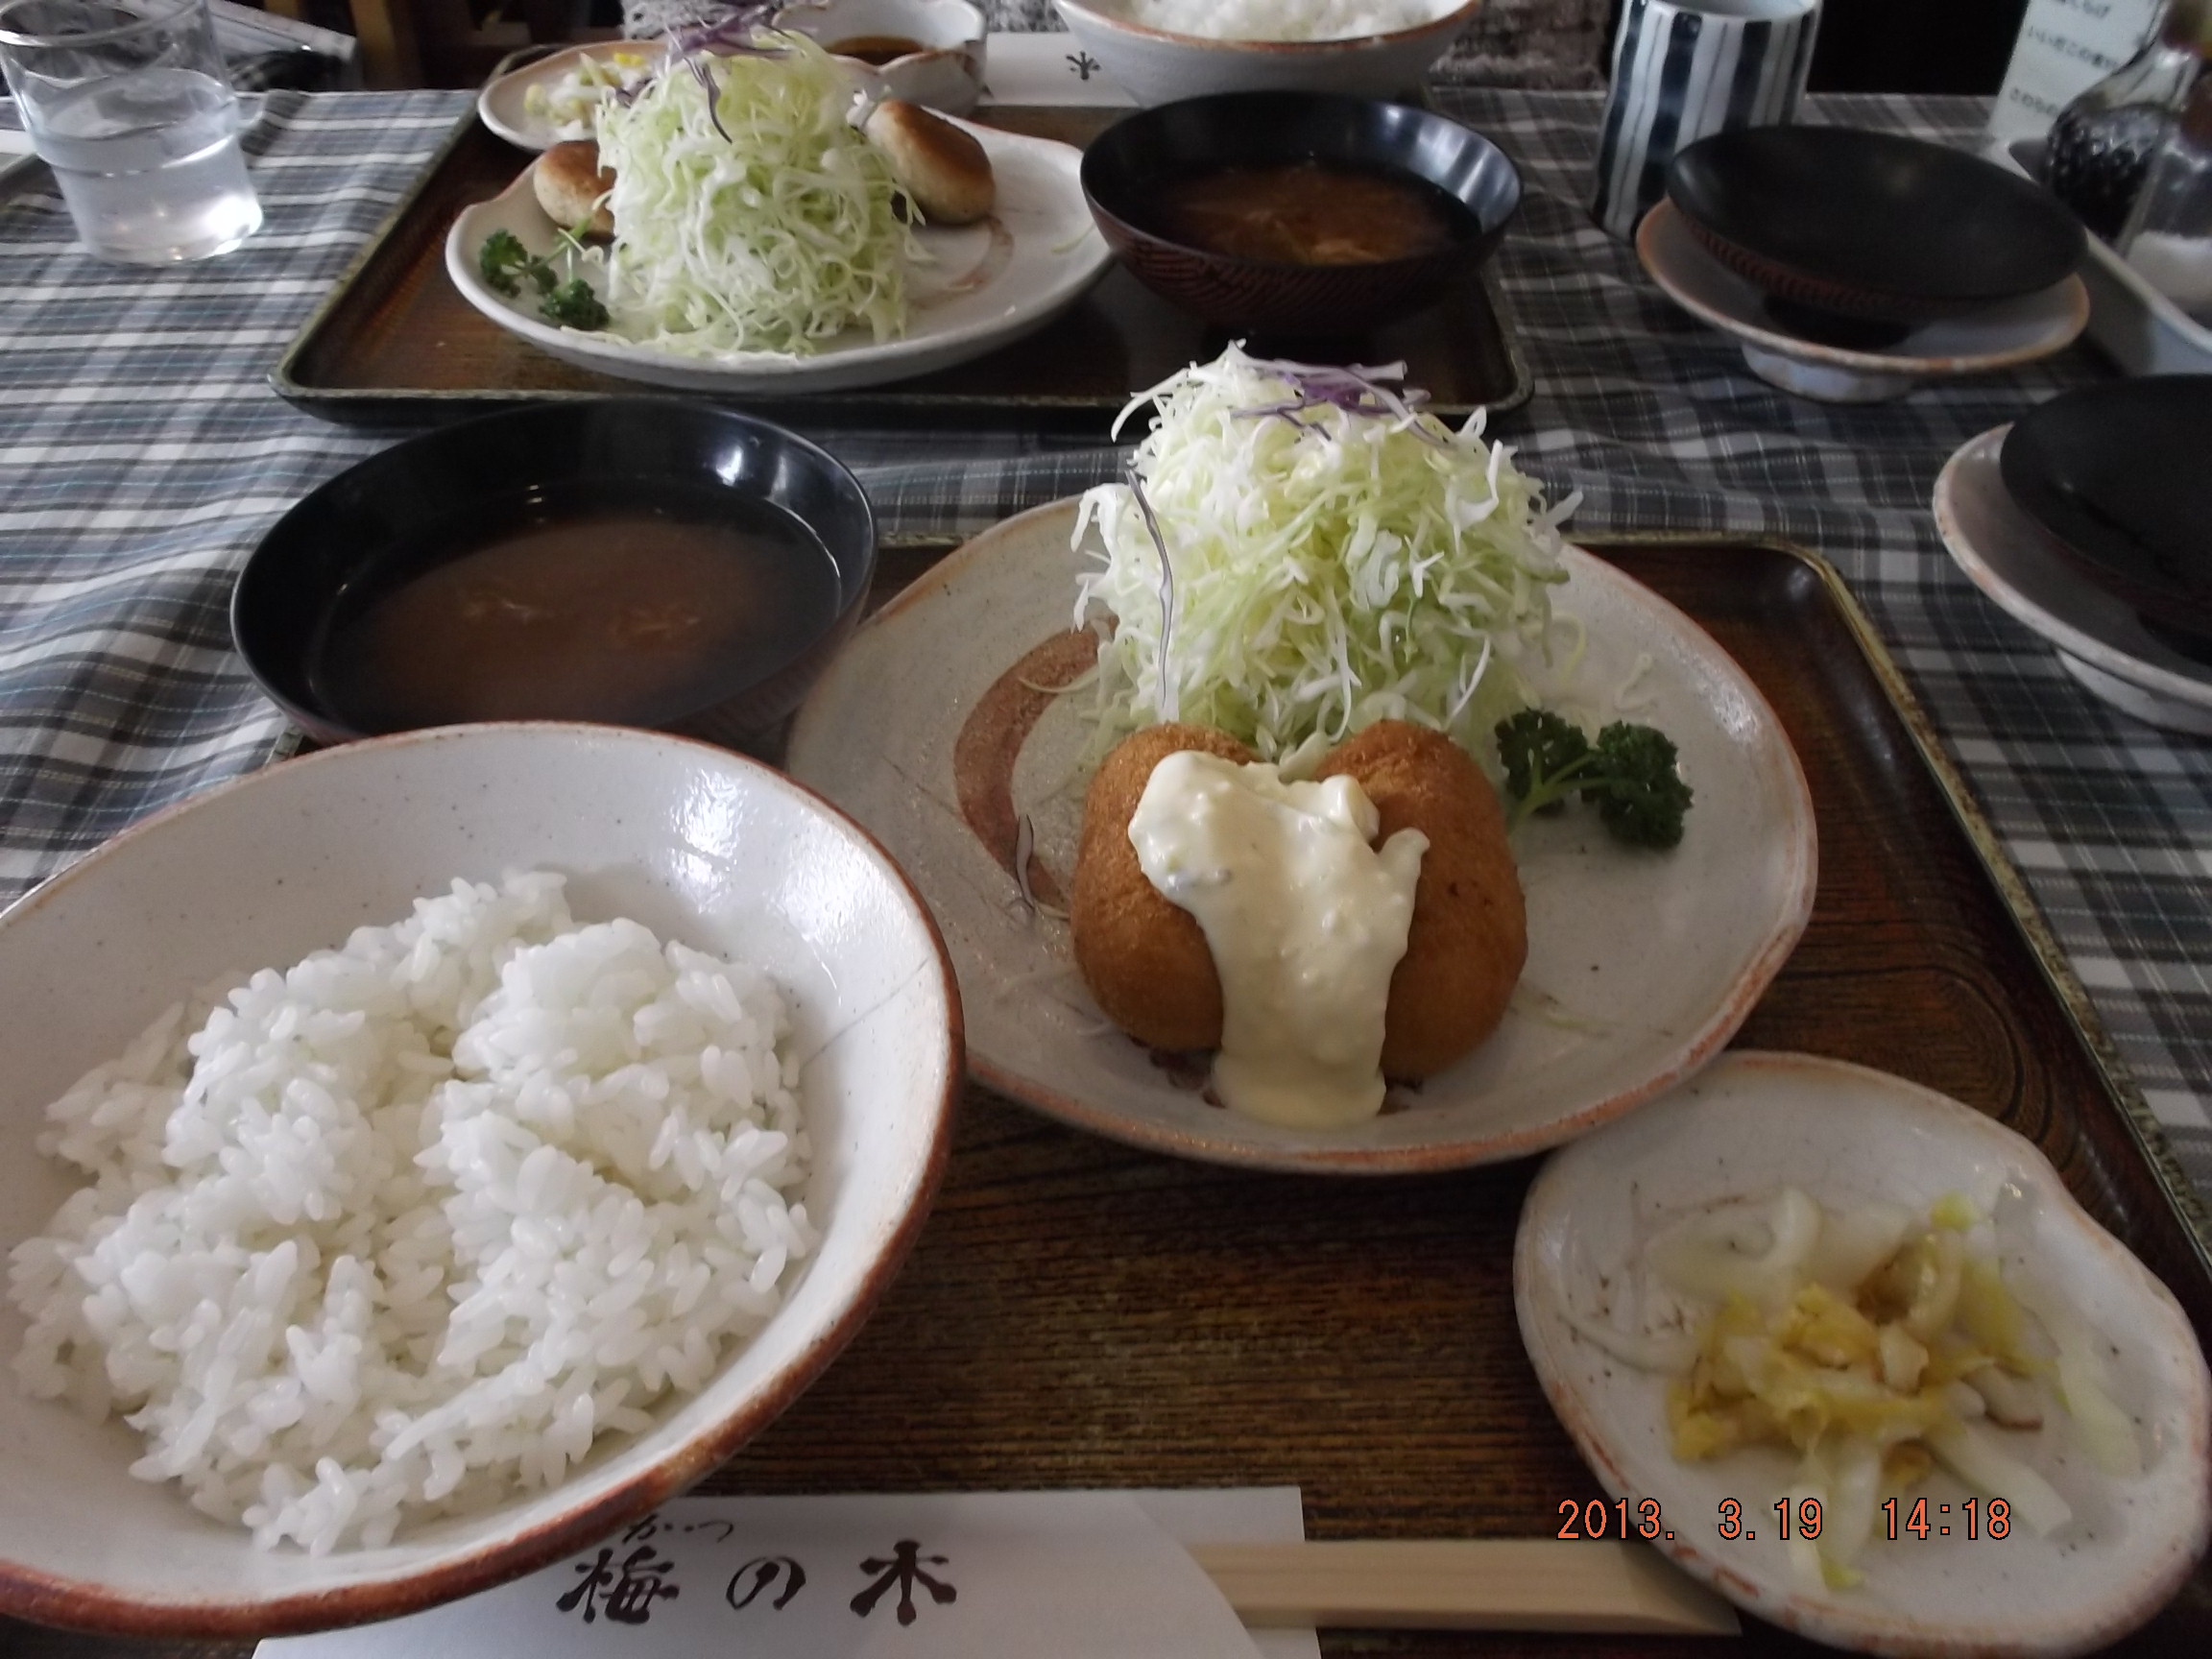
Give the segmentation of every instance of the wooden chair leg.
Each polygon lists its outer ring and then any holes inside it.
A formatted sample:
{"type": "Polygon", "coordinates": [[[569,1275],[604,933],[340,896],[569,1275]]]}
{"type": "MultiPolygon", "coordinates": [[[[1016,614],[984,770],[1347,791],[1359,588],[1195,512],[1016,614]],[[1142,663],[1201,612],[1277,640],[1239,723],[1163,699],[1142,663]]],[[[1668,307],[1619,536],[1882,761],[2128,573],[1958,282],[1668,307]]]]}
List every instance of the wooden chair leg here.
{"type": "Polygon", "coordinates": [[[361,54],[364,84],[373,89],[419,87],[424,84],[421,45],[408,0],[350,0],[350,9],[361,54]]]}

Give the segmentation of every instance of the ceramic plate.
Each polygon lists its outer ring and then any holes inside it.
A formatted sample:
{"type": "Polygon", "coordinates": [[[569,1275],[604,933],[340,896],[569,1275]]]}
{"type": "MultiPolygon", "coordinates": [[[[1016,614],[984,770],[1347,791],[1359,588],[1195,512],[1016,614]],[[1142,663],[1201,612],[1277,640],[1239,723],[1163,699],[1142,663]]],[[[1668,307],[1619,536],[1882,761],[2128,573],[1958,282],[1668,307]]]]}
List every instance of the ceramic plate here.
{"type": "Polygon", "coordinates": [[[619,39],[592,42],[567,48],[492,79],[480,91],[477,106],[482,124],[498,136],[523,149],[541,152],[560,140],[552,124],[525,108],[527,95],[532,86],[551,87],[585,59],[607,60],[621,52],[652,58],[661,52],[661,42],[619,39]]]}
{"type": "Polygon", "coordinates": [[[1662,200],[1639,225],[1636,247],[1646,271],[1666,294],[1693,315],[1741,341],[1747,366],[1764,380],[1803,396],[1832,401],[1873,401],[1900,396],[1924,379],[1991,372],[2033,361],[2064,349],[2088,323],[2088,293],[2074,275],[2037,294],[1915,328],[1895,346],[1871,350],[1839,349],[1801,339],[1781,330],[1767,314],[1762,291],[1728,270],[1699,244],[1672,202],[1662,200]]]}
{"type": "Polygon", "coordinates": [[[557,228],[537,203],[527,171],[497,198],[463,210],[447,237],[445,269],[467,301],[501,326],[581,368],[658,385],[727,393],[812,393],[883,384],[967,361],[1038,330],[1074,303],[1112,263],[1076,183],[1081,152],[1067,144],[970,126],[989,155],[997,180],[998,208],[980,226],[923,229],[918,235],[932,260],[908,276],[913,313],[905,336],[879,344],[864,328],[838,337],[808,357],[761,351],[705,360],[635,344],[610,334],[568,330],[539,318],[534,294],[509,300],[491,289],[477,271],[477,252],[493,230],[509,229],[536,253],[551,252],[557,228]]]}
{"type": "Polygon", "coordinates": [[[2150,1616],[2173,1594],[2206,1543],[2210,1383],[2193,1330],[2170,1292],[2073,1201],[2054,1168],[2029,1142],[1967,1106],[1885,1073],[1808,1055],[1730,1052],[1671,1096],[1555,1156],[1539,1174],[1523,1208],[1515,1257],[1515,1296],[1523,1337],[1546,1393],[1605,1490],[1635,1504],[1654,1499],[1664,1531],[1656,1546],[1749,1612],[1822,1642],[1879,1652],[1969,1656],[2074,1654],[2105,1644],[2150,1616]],[[1765,1197],[1791,1183],[1837,1206],[1885,1199],[1921,1212],[1943,1193],[1960,1190],[1985,1212],[2008,1186],[2024,1196],[2018,1247],[2051,1286],[2089,1319],[2114,1350],[2115,1399],[2138,1422],[2148,1468],[2133,1480],[2102,1476],[2073,1445],[2057,1412],[2009,1442],[2067,1498],[2076,1520],[2046,1541],[2016,1526],[2005,1539],[1963,1537],[1964,1487],[1941,1473],[1917,1489],[1939,1526],[1948,1503],[1955,1534],[1876,1541],[1862,1559],[1865,1581],[1855,1590],[1808,1592],[1793,1578],[1771,1507],[1794,1459],[1759,1449],[1691,1465],[1675,1461],[1668,1446],[1663,1378],[1623,1363],[1575,1333],[1559,1310],[1563,1297],[1581,1314],[1634,1331],[1635,1254],[1666,1223],[1728,1200],[1765,1197]],[[1747,1537],[1719,1537],[1720,1503],[1736,1499],[1747,1537]]]}
{"type": "Polygon", "coordinates": [[[2212,735],[2212,664],[2196,661],[2152,635],[2130,607],[2077,572],[2048,533],[2013,500],[2001,476],[2000,456],[2008,428],[2000,427],[1975,437],[1953,455],[1938,476],[1932,500],[1936,528],[1953,558],[1980,589],[2008,613],[2057,647],[2061,665],[2090,691],[2137,717],[2175,730],[2212,735]]]}
{"type": "Polygon", "coordinates": [[[1519,994],[1501,1029],[1476,1053],[1355,1130],[1298,1134],[1238,1117],[1207,1103],[1202,1067],[1157,1057],[1103,1022],[1074,971],[1065,926],[1025,906],[1011,874],[1019,817],[1034,826],[1033,890],[1048,902],[1070,883],[1086,778],[1078,767],[1088,730],[1080,691],[1058,699],[1031,687],[1065,682],[1089,664],[1091,635],[1069,633],[1081,557],[1070,548],[1075,504],[1065,501],[1014,517],[971,541],[863,626],[827,671],[795,722],[789,769],[870,827],[912,876],[936,913],[962,981],[972,1070],[997,1090],[1093,1132],[1177,1155],[1248,1166],[1344,1174],[1419,1171],[1502,1160],[1564,1141],[1631,1108],[1704,1065],[1738,1026],[1803,931],[1815,887],[1815,827],[1803,774],[1774,713],[1731,659],[1687,617],[1599,559],[1572,550],[1570,580],[1553,604],[1587,624],[1588,653],[1572,685],[1538,685],[1544,699],[1598,717],[1647,719],[1676,738],[1695,799],[1682,846],[1663,855],[1620,849],[1584,814],[1532,822],[1516,847],[1529,909],[1530,955],[1519,994]]]}

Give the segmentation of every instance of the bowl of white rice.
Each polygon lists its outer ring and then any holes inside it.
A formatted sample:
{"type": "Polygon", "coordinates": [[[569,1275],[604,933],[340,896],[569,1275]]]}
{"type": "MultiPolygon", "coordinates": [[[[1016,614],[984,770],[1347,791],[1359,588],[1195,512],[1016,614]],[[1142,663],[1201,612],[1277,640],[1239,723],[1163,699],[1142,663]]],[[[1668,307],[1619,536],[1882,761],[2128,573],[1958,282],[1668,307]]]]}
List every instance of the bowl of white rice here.
{"type": "Polygon", "coordinates": [[[1482,0],[1054,0],[1069,29],[1113,80],[1142,105],[1151,106],[1219,92],[1307,89],[1383,98],[1414,92],[1430,67],[1448,51],[1477,12],[1482,0]]]}
{"type": "Polygon", "coordinates": [[[916,1237],[943,1168],[963,1064],[958,993],[934,924],[904,876],[864,830],[767,766],[694,741],[617,728],[531,722],[408,733],[289,761],[210,791],[130,830],[0,915],[0,1230],[10,1279],[0,1309],[0,1611],[51,1623],[156,1635],[274,1635],[389,1617],[474,1591],[568,1553],[696,1481],[787,1407],[859,1328],[916,1237]]]}

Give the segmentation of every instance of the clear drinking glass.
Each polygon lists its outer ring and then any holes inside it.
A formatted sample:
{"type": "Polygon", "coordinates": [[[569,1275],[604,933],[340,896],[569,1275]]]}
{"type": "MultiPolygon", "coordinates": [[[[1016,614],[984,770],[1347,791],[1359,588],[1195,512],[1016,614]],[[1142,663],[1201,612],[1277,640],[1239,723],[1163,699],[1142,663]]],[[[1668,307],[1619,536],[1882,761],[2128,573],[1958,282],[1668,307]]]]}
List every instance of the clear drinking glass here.
{"type": "Polygon", "coordinates": [[[160,264],[203,258],[238,247],[261,223],[262,214],[239,146],[240,113],[217,45],[206,0],[0,0],[0,63],[35,150],[53,169],[83,245],[99,257],[131,263],[160,264]]]}

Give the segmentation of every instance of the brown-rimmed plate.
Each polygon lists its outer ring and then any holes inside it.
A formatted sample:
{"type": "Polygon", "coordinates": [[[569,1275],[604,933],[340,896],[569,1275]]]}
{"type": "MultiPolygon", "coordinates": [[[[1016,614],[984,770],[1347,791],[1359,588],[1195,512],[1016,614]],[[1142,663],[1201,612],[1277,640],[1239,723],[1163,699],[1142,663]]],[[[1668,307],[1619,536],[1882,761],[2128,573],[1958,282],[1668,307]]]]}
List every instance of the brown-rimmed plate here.
{"type": "MultiPolygon", "coordinates": [[[[1738,1049],[1644,1113],[1562,1151],[1543,1166],[1523,1206],[1513,1264],[1517,1324],[1547,1396],[1602,1485],[1644,1512],[1653,1545],[1748,1612],[1827,1644],[1865,1651],[1968,1659],[2054,1659],[2104,1647],[2150,1618],[2172,1598],[2203,1550],[2208,1528],[2212,1382],[2186,1313],[2159,1279],[2085,1211],[2040,1150],[2025,1137],[1954,1098],[1884,1071],[1811,1054],[1738,1049]],[[1793,1186],[1835,1213],[1885,1202],[1918,1216],[1953,1193],[1994,1221],[1986,1247],[2016,1292],[2032,1282],[2093,1332],[2114,1405],[2130,1420],[2141,1468],[2126,1475],[2102,1469],[2055,1400],[2036,1428],[1992,1431],[2008,1455],[2047,1480],[2072,1514],[2044,1536],[1942,1469],[1911,1487],[1857,1557],[1862,1583],[1833,1584],[1792,1563],[1786,1497],[1806,1490],[1794,1453],[1758,1444],[1692,1463],[1671,1455],[1667,1376],[1623,1359],[1623,1344],[1679,1330],[1707,1307],[1678,1297],[1653,1273],[1645,1249],[1669,1223],[1725,1205],[1767,1200],[1793,1186]]],[[[1841,1503],[1829,1520],[1848,1527],[1841,1503]]]]}
{"type": "Polygon", "coordinates": [[[972,1071],[995,1089],[1090,1131],[1182,1157],[1326,1174],[1406,1174],[1493,1162],[1560,1142],[1624,1112],[1695,1071],[1726,1043],[1795,944],[1812,907],[1817,857],[1812,805],[1798,761],[1771,709],[1733,661],[1688,617],[1597,556],[1570,550],[1571,578],[1552,602],[1588,634],[1573,673],[1523,663],[1545,703],[1656,724],[1675,738],[1696,798],[1683,845],[1667,854],[1619,849],[1584,815],[1529,824],[1515,845],[1530,917],[1530,958],[1505,1023],[1476,1054],[1414,1090],[1399,1090],[1377,1119],[1332,1135],[1294,1132],[1235,1117],[1208,1101],[1202,1058],[1158,1056],[1112,1028],[1090,1002],[1052,906],[1069,884],[1086,779],[1084,692],[1051,693],[1089,667],[1094,637],[1071,629],[1076,578],[1086,560],[1070,544],[1076,507],[1069,501],[1039,508],[985,531],[861,627],[803,707],[789,740],[789,770],[871,828],[910,874],[938,917],[963,986],[972,1071]],[[1023,819],[1031,826],[1030,906],[1012,875],[1023,819]]]}

